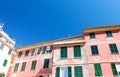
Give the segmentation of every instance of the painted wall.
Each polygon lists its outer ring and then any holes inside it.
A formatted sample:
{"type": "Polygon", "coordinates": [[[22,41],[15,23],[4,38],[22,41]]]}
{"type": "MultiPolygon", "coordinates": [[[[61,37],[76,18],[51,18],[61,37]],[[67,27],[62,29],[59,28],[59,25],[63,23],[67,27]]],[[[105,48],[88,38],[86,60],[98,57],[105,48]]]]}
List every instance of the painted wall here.
{"type": "MultiPolygon", "coordinates": [[[[23,51],[22,56],[23,57],[18,58],[17,55],[14,62],[14,66],[15,68],[15,64],[18,63],[19,63],[19,66],[17,72],[13,72],[14,68],[12,68],[11,76],[9,77],[40,77],[35,75],[39,74],[38,73],[43,67],[44,63],[44,59],[49,58],[51,59],[52,57],[52,53],[45,54],[44,55],[42,50],[40,53],[40,54],[32,56],[31,56],[33,49],[30,49],[29,54],[29,55],[25,57],[25,51],[23,51]],[[32,61],[34,60],[37,60],[36,69],[35,70],[31,70],[32,61]],[[23,62],[27,62],[26,66],[25,71],[21,71],[22,64],[23,62]]],[[[50,65],[51,66],[52,65],[51,61],[52,62],[51,60],[50,65]]],[[[51,67],[50,68],[51,70],[51,67]]]]}
{"type": "Polygon", "coordinates": [[[117,31],[112,31],[112,33],[113,37],[109,37],[109,38],[107,37],[105,32],[96,32],[95,35],[96,33],[96,38],[94,39],[90,39],[88,32],[87,35],[86,33],[84,37],[86,42],[85,47],[85,48],[87,52],[88,59],[90,71],[90,77],[95,77],[94,70],[94,65],[92,64],[99,63],[101,64],[102,71],[103,73],[103,77],[113,77],[112,70],[110,64],[112,62],[120,62],[120,55],[118,54],[112,54],[109,47],[109,44],[116,44],[119,52],[120,54],[120,38],[119,34],[120,36],[120,31],[116,30],[117,31]],[[90,46],[92,45],[97,45],[98,47],[98,49],[99,55],[92,55],[91,49],[90,46]]]}
{"type": "Polygon", "coordinates": [[[74,77],[74,66],[82,66],[83,70],[83,76],[85,77],[89,77],[89,73],[88,66],[87,61],[88,63],[87,58],[87,57],[85,49],[82,45],[81,48],[81,58],[78,58],[74,59],[74,55],[73,46],[68,46],[68,52],[66,53],[68,53],[67,57],[69,58],[65,59],[60,59],[60,47],[58,47],[54,49],[53,58],[53,62],[52,73],[52,77],[55,77],[56,69],[56,67],[66,67],[71,66],[72,68],[72,77],[74,77]]]}

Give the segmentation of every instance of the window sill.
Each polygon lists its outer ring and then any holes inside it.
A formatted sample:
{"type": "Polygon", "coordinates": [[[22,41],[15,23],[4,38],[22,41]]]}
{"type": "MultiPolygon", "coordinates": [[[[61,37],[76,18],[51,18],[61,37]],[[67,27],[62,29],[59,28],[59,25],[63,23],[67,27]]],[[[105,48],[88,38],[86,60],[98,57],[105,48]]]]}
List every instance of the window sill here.
{"type": "Polygon", "coordinates": [[[74,59],[81,59],[83,57],[74,57],[74,59]]]}
{"type": "Polygon", "coordinates": [[[120,53],[111,53],[111,55],[118,55],[120,53]]]}
{"type": "Polygon", "coordinates": [[[67,60],[67,58],[60,58],[60,60],[67,60]]]}
{"type": "Polygon", "coordinates": [[[98,54],[92,54],[92,56],[101,56],[98,54]]]}

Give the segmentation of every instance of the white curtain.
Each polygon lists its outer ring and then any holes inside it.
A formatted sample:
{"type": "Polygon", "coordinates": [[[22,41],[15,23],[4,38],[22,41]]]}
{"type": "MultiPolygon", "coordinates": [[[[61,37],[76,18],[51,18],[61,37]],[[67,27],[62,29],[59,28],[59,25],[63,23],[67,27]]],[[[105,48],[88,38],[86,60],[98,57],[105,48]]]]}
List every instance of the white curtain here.
{"type": "Polygon", "coordinates": [[[68,68],[66,67],[61,67],[60,70],[60,77],[68,77],[68,68]]]}

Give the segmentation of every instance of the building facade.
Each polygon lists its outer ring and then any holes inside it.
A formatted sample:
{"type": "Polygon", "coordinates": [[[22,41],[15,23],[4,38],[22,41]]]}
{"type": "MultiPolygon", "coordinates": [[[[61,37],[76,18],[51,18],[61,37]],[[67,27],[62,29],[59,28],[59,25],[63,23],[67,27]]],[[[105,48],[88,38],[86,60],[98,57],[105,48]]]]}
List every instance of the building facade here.
{"type": "Polygon", "coordinates": [[[12,55],[15,55],[15,51],[14,44],[15,46],[15,41],[12,40],[8,35],[9,34],[6,34],[3,30],[1,24],[0,27],[0,76],[3,75],[6,77],[10,76],[9,75],[9,72],[12,70],[9,69],[11,66],[12,59],[14,59],[14,56],[12,55]]]}
{"type": "Polygon", "coordinates": [[[119,77],[120,75],[120,35],[120,26],[118,25],[114,26],[108,26],[104,27],[90,28],[84,29],[83,33],[81,36],[77,36],[65,38],[63,39],[55,40],[48,42],[31,45],[23,47],[16,49],[17,55],[14,61],[13,66],[10,77],[119,77]]]}

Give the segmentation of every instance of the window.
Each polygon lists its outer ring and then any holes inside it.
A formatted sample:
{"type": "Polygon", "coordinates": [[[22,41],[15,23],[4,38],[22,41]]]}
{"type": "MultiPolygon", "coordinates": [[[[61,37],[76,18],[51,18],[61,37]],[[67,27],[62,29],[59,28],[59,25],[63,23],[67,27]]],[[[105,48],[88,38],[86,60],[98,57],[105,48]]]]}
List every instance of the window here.
{"type": "Polygon", "coordinates": [[[110,31],[106,31],[106,36],[108,37],[112,37],[112,32],[110,31]]]}
{"type": "Polygon", "coordinates": [[[61,58],[67,58],[67,47],[61,47],[61,58]]]}
{"type": "Polygon", "coordinates": [[[8,54],[11,55],[12,50],[10,49],[9,48],[8,54]]]}
{"type": "Polygon", "coordinates": [[[0,38],[2,38],[2,34],[0,34],[0,38]]]}
{"type": "Polygon", "coordinates": [[[45,59],[44,61],[44,65],[43,68],[49,68],[49,59],[45,59]]]}
{"type": "Polygon", "coordinates": [[[14,68],[14,72],[16,72],[18,69],[19,63],[16,63],[14,68]]]}
{"type": "Polygon", "coordinates": [[[1,50],[3,50],[4,46],[4,44],[1,44],[0,47],[1,50]]]}
{"type": "Polygon", "coordinates": [[[23,62],[22,66],[21,71],[24,71],[26,66],[26,62],[23,62]]]}
{"type": "Polygon", "coordinates": [[[116,44],[109,44],[110,49],[112,54],[118,54],[118,50],[116,44]]]}
{"type": "Polygon", "coordinates": [[[44,47],[44,52],[45,54],[48,53],[52,52],[52,46],[46,46],[48,47],[44,47]]]}
{"type": "Polygon", "coordinates": [[[75,77],[83,77],[83,75],[82,66],[76,66],[75,65],[74,70],[75,77]]]}
{"type": "Polygon", "coordinates": [[[102,76],[102,74],[101,65],[99,64],[94,64],[95,74],[95,76],[102,76]]]}
{"type": "Polygon", "coordinates": [[[71,67],[57,67],[56,70],[56,77],[72,77],[72,71],[71,67]]]}
{"type": "Polygon", "coordinates": [[[35,70],[37,61],[35,60],[33,61],[32,62],[31,70],[35,70]]]}
{"type": "Polygon", "coordinates": [[[18,58],[22,56],[22,52],[20,52],[19,51],[18,58]]]}
{"type": "Polygon", "coordinates": [[[4,68],[7,64],[8,60],[5,59],[3,63],[4,68]]]}
{"type": "Polygon", "coordinates": [[[115,63],[111,63],[111,65],[113,73],[114,76],[118,76],[118,73],[116,68],[115,63]]]}
{"type": "Polygon", "coordinates": [[[98,52],[98,48],[95,44],[94,46],[91,46],[92,55],[98,55],[99,53],[98,52]]]}
{"type": "Polygon", "coordinates": [[[74,58],[81,57],[81,50],[80,46],[74,46],[74,58]]]}
{"type": "Polygon", "coordinates": [[[89,33],[90,38],[92,39],[96,38],[95,35],[95,33],[89,33]]]}
{"type": "Polygon", "coordinates": [[[36,55],[40,54],[41,49],[39,48],[35,48],[37,49],[33,49],[32,53],[32,57],[34,55],[36,55]]]}
{"type": "Polygon", "coordinates": [[[29,55],[29,51],[28,49],[25,53],[25,56],[28,56],[29,55]]]}

